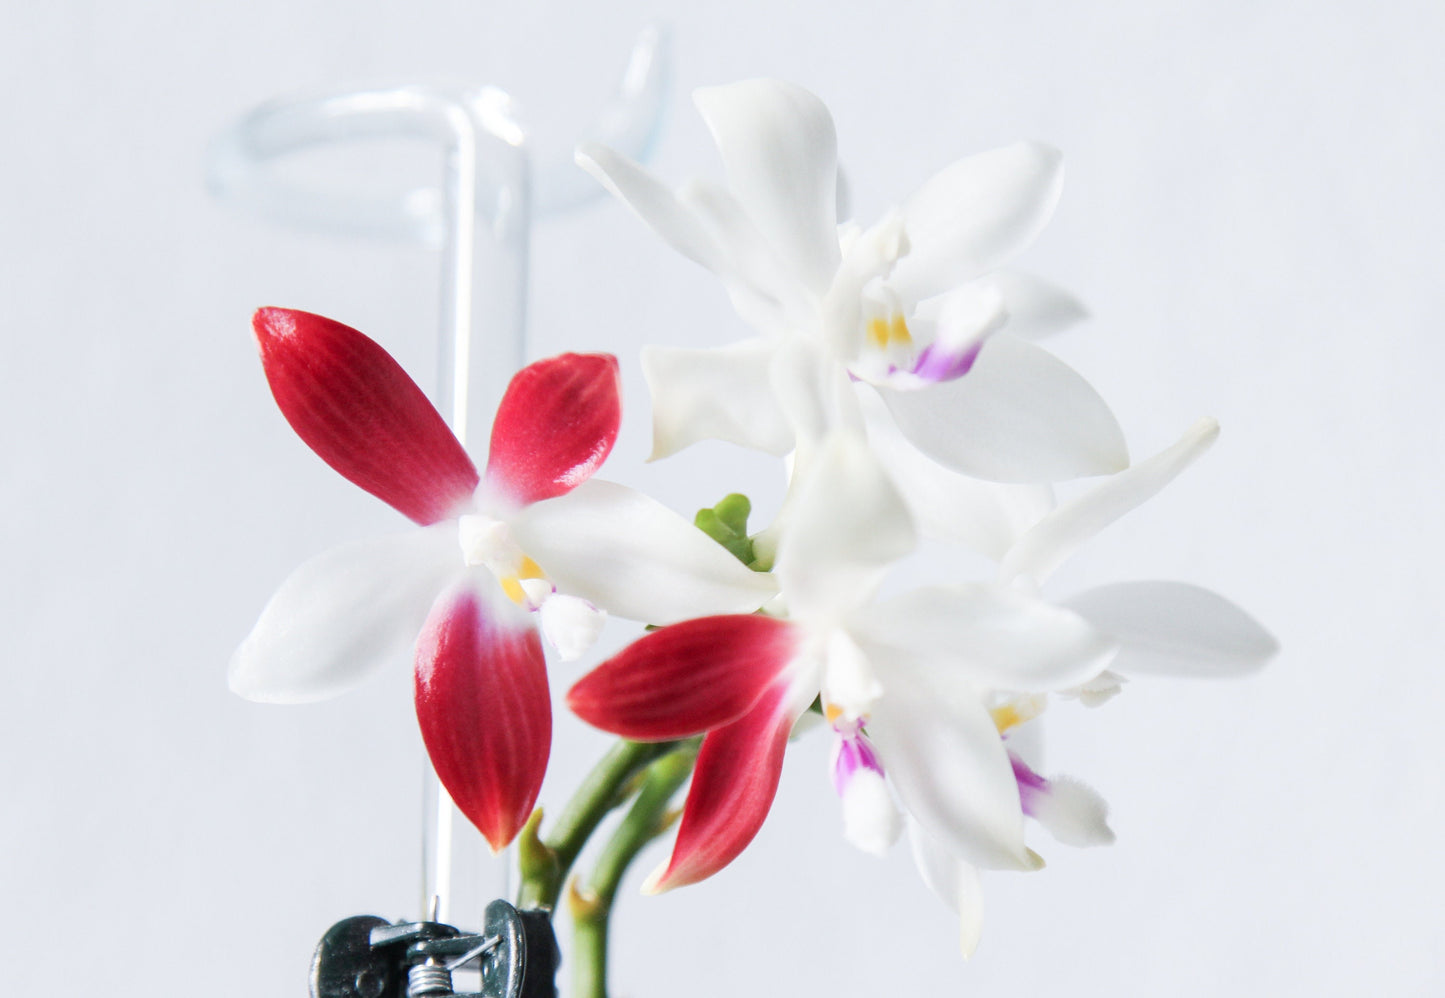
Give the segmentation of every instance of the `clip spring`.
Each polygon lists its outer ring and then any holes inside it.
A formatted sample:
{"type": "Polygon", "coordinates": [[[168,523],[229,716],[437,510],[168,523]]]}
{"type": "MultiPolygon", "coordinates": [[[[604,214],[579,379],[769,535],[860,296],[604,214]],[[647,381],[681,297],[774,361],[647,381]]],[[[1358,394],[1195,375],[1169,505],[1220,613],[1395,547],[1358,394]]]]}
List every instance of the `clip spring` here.
{"type": "Polygon", "coordinates": [[[310,998],[556,998],[555,976],[560,956],[547,910],[519,910],[500,898],[487,906],[483,933],[466,933],[437,921],[391,923],[376,916],[352,916],[333,925],[319,942],[311,965],[310,998]],[[453,991],[452,972],[474,966],[481,972],[481,991],[460,993],[453,991]]]}

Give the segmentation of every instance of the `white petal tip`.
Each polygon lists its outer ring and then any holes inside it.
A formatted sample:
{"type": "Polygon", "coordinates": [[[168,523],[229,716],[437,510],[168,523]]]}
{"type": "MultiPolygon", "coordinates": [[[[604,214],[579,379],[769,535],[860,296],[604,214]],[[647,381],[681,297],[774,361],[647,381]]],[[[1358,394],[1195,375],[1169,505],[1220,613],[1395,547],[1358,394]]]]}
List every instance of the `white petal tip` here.
{"type": "Polygon", "coordinates": [[[651,463],[662,460],[675,454],[686,448],[686,443],[679,445],[672,441],[666,440],[658,436],[655,431],[651,450],[644,463],[651,463]]]}
{"type": "Polygon", "coordinates": [[[602,170],[600,161],[608,156],[611,150],[597,142],[585,141],[578,144],[574,150],[574,163],[590,173],[595,174],[602,170]]]}
{"type": "Polygon", "coordinates": [[[641,888],[641,893],[648,896],[653,896],[664,893],[671,888],[661,885],[661,881],[667,872],[668,864],[664,863],[652,871],[645,880],[641,888]]]}
{"type": "Polygon", "coordinates": [[[244,657],[245,645],[232,660],[228,669],[228,686],[232,693],[246,700],[257,703],[292,704],[311,702],[328,698],[325,694],[309,693],[297,690],[289,686],[269,680],[244,657]]]}
{"type": "Polygon", "coordinates": [[[1031,159],[1041,172],[1056,172],[1062,169],[1064,158],[1062,150],[1056,146],[1040,140],[1028,139],[1015,143],[1013,147],[1022,158],[1031,159]]]}

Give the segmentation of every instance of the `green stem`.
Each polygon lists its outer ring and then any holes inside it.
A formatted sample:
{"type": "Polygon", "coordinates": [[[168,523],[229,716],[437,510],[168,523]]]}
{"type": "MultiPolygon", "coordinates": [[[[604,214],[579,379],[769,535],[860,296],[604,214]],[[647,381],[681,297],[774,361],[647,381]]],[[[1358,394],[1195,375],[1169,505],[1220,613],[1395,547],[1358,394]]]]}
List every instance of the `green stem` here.
{"type": "Polygon", "coordinates": [[[630,782],[653,761],[675,749],[678,742],[642,743],[620,740],[603,757],[584,780],[564,809],[544,843],[537,835],[542,811],[536,811],[518,839],[519,862],[521,873],[518,907],[555,909],[563,884],[580,851],[606,815],[626,799],[630,782]]]}
{"type": "Polygon", "coordinates": [[[699,740],[692,740],[678,750],[655,761],[649,766],[641,789],[633,805],[602,850],[590,877],[580,888],[575,879],[568,899],[574,927],[572,998],[607,998],[606,977],[610,916],[615,897],[627,868],[645,846],[668,829],[675,817],[668,809],[670,801],[692,772],[699,747],[699,740]]]}

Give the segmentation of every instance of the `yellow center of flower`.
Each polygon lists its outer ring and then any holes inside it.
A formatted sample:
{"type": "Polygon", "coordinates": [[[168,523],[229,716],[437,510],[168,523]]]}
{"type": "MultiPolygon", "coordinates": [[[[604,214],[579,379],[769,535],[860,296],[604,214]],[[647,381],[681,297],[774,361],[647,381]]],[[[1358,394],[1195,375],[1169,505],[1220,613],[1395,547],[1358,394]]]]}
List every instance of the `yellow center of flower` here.
{"type": "Polygon", "coordinates": [[[879,350],[885,350],[894,345],[906,347],[912,344],[912,337],[902,313],[896,313],[889,317],[876,316],[867,320],[866,333],[869,342],[879,350]]]}
{"type": "Polygon", "coordinates": [[[991,709],[990,713],[997,730],[1002,734],[1036,717],[1043,711],[1047,704],[1046,698],[1042,696],[1032,696],[1013,699],[991,709]]]}
{"type": "Polygon", "coordinates": [[[522,584],[522,580],[537,579],[546,579],[545,574],[533,559],[524,555],[521,560],[515,574],[499,578],[504,593],[517,605],[526,605],[528,600],[527,595],[522,584]]]}

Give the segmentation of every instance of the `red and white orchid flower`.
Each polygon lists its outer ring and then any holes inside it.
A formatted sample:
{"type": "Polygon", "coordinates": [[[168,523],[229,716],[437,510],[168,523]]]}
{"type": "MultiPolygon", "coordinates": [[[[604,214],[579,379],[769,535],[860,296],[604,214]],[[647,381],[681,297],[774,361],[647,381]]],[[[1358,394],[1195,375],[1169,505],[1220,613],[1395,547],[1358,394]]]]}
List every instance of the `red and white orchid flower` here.
{"type": "Polygon", "coordinates": [[[819,98],[792,83],[755,80],[696,91],[695,101],[717,144],[729,186],[694,180],[675,193],[634,163],[598,144],[580,146],[577,160],[675,248],[722,278],[740,315],[766,337],[716,349],[649,348],[642,359],[654,402],[654,457],[663,457],[703,438],[720,438],[778,455],[816,443],[833,428],[858,426],[855,381],[875,384],[900,429],[918,448],[949,468],[1000,482],[1045,482],[1116,471],[1129,463],[1121,431],[1106,405],[1081,376],[1022,336],[1068,322],[1083,313],[1072,299],[1041,281],[995,270],[1030,244],[1051,215],[1061,189],[1063,163],[1056,149],[1028,141],[960,160],[937,174],[901,206],[868,229],[838,225],[836,136],[833,120],[819,98]]]}
{"type": "MultiPolygon", "coordinates": [[[[902,499],[863,440],[841,433],[829,438],[800,493],[794,515],[780,545],[776,569],[789,619],[758,615],[715,616],[676,624],[643,637],[576,683],[567,697],[572,710],[598,727],[637,740],[664,740],[706,733],[671,859],[648,883],[653,891],[691,883],[716,872],[743,849],[761,826],[776,790],[786,740],[796,720],[817,695],[840,740],[834,774],[846,801],[860,769],[887,775],[905,809],[953,848],[981,865],[1029,869],[1035,861],[1023,844],[1023,817],[1015,774],[984,699],[989,689],[1050,690],[1074,685],[1102,671],[1115,647],[1074,613],[1049,606],[1027,594],[991,585],[933,586],[876,603],[871,599],[889,566],[912,550],[915,532],[902,499]]],[[[889,833],[852,821],[854,840],[874,846],[889,833]]]]}
{"type": "Polygon", "coordinates": [[[774,594],[772,580],[747,570],[681,517],[638,492],[592,478],[617,439],[621,409],[616,359],[606,354],[566,354],[531,364],[514,376],[496,414],[485,473],[481,474],[425,395],[380,345],[342,323],[304,312],[266,307],[255,314],[254,326],[267,379],[279,408],[303,441],[338,472],[413,520],[421,530],[346,544],[304,564],[284,582],[232,659],[229,684],[241,696],[260,701],[301,702],[337,695],[415,647],[416,709],[428,751],[444,787],[496,850],[512,839],[530,814],[542,782],[550,746],[551,713],[540,631],[564,658],[575,658],[594,640],[604,612],[663,624],[708,613],[751,611],[774,594]]]}

